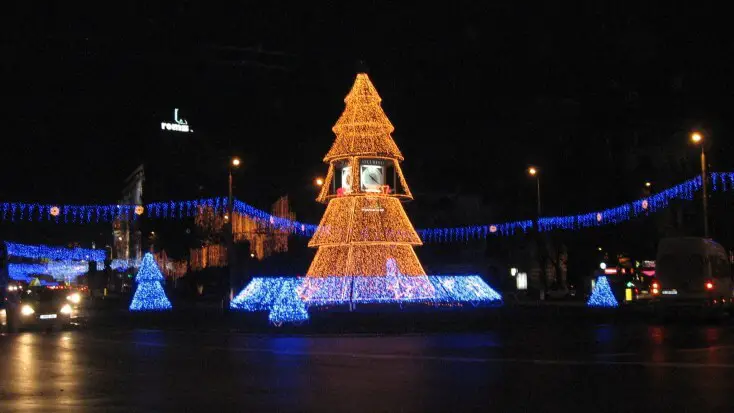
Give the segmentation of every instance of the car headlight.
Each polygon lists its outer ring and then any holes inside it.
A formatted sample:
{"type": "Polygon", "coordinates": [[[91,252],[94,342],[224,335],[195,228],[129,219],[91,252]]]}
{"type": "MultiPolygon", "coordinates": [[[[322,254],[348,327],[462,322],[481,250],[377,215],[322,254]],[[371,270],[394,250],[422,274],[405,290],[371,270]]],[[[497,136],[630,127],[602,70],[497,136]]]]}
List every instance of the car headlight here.
{"type": "Polygon", "coordinates": [[[81,295],[78,293],[73,293],[68,296],[67,295],[67,300],[75,304],[79,304],[81,300],[81,295]]]}
{"type": "Polygon", "coordinates": [[[31,315],[36,312],[34,310],[30,305],[26,304],[22,306],[21,310],[21,314],[25,316],[31,315]]]}
{"type": "Polygon", "coordinates": [[[65,314],[71,314],[72,310],[72,308],[69,304],[65,304],[60,310],[60,313],[65,314]]]}

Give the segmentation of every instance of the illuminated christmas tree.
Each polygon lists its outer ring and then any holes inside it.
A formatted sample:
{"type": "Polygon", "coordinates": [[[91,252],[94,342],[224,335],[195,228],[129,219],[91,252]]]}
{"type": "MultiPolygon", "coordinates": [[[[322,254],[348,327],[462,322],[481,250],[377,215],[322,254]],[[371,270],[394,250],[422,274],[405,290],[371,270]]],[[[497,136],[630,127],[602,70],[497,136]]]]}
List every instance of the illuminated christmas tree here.
{"type": "Polygon", "coordinates": [[[404,158],[390,135],[394,129],[381,107],[381,99],[367,75],[358,74],[353,87],[345,99],[346,108],[333,128],[336,139],[323,161],[330,165],[317,200],[327,205],[325,213],[308,246],[318,249],[305,277],[255,277],[229,305],[232,310],[255,312],[270,311],[269,320],[275,324],[307,321],[310,308],[325,307],[366,303],[430,303],[438,305],[452,305],[501,303],[502,297],[477,276],[437,275],[427,276],[413,249],[422,243],[406,214],[401,201],[413,200],[400,166],[404,158]]]}
{"type": "MultiPolygon", "coordinates": [[[[327,176],[317,200],[328,205],[318,229],[308,245],[319,249],[307,273],[307,277],[352,276],[387,276],[388,265],[394,274],[398,273],[402,276],[425,276],[425,272],[412,248],[422,244],[400,202],[413,199],[400,167],[403,156],[390,135],[394,129],[380,105],[381,99],[367,75],[362,73],[357,75],[354,85],[345,99],[345,110],[333,128],[336,139],[323,161],[329,164],[327,176]]],[[[431,287],[426,277],[425,283],[431,287]]]]}
{"type": "Polygon", "coordinates": [[[131,303],[129,307],[130,311],[159,311],[170,310],[172,307],[161,284],[164,278],[156,263],[152,253],[146,253],[143,258],[138,272],[136,278],[137,287],[131,303]]]}
{"type": "Polygon", "coordinates": [[[587,306],[592,307],[604,307],[609,308],[618,307],[618,302],[616,299],[606,276],[599,276],[596,281],[592,293],[587,302],[587,306]]]}

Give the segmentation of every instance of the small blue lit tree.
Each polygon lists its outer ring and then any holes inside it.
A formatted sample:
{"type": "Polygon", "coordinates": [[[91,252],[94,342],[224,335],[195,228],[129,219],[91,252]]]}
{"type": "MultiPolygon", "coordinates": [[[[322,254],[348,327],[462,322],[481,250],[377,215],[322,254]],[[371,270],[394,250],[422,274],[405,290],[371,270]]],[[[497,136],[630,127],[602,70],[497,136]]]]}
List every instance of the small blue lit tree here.
{"type": "Polygon", "coordinates": [[[161,311],[170,310],[172,306],[161,284],[164,278],[157,265],[151,253],[146,253],[142,261],[135,280],[137,284],[136,290],[129,308],[130,311],[161,311]]]}
{"type": "Polygon", "coordinates": [[[601,308],[614,308],[619,306],[618,302],[614,296],[613,292],[606,276],[598,276],[590,297],[587,302],[587,306],[601,308]]]}

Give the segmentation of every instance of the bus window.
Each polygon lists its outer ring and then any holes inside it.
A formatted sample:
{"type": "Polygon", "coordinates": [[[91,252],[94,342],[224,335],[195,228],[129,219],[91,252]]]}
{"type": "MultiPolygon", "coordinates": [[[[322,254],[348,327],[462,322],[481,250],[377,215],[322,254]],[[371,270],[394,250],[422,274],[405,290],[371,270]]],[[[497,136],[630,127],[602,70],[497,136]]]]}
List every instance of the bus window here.
{"type": "Polygon", "coordinates": [[[712,276],[715,278],[730,278],[730,270],[729,265],[727,261],[721,257],[717,256],[709,256],[711,264],[712,272],[712,276]]]}
{"type": "Polygon", "coordinates": [[[704,276],[706,272],[705,267],[705,260],[703,256],[698,254],[692,254],[689,258],[688,262],[682,272],[687,275],[688,279],[697,279],[704,276]]]}

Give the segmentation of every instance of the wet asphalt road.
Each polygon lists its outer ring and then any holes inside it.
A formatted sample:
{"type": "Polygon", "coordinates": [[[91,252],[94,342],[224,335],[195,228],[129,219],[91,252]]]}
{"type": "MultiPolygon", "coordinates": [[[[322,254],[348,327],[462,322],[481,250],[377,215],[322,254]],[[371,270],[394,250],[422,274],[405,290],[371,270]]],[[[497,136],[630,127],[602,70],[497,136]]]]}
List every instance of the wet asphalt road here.
{"type": "Polygon", "coordinates": [[[0,336],[0,412],[190,412],[444,412],[469,411],[518,412],[595,412],[599,411],[734,412],[734,328],[730,325],[620,325],[562,326],[556,323],[463,334],[312,336],[250,335],[233,333],[137,330],[118,332],[110,330],[80,330],[51,333],[31,332],[0,336]]]}

